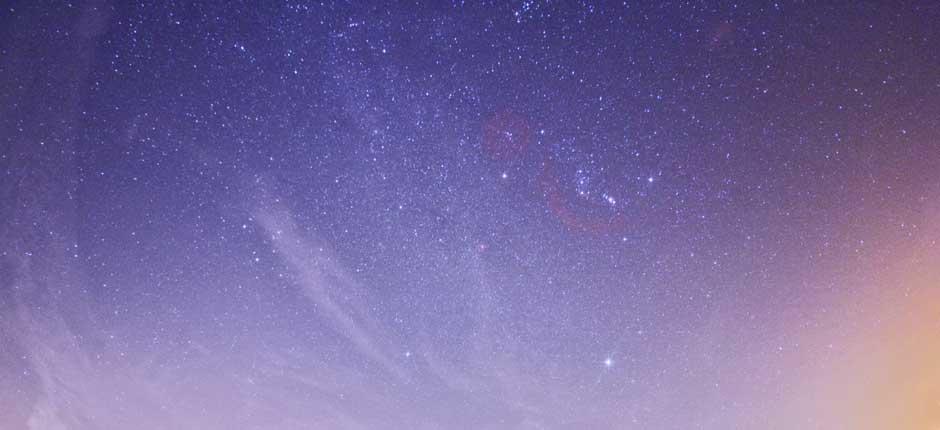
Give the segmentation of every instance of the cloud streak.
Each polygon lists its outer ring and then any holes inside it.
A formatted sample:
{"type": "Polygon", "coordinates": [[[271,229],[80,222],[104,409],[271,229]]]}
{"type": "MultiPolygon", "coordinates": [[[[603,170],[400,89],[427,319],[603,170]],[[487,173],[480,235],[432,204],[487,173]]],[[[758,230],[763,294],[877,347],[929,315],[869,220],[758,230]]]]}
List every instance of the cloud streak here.
{"type": "Polygon", "coordinates": [[[275,207],[259,208],[254,211],[254,217],[268,235],[275,250],[294,271],[297,276],[303,294],[314,304],[325,320],[354,345],[361,354],[380,366],[389,374],[401,381],[408,379],[405,371],[388,357],[387,346],[381,345],[374,333],[385,333],[379,328],[379,323],[366,315],[354,300],[362,294],[362,288],[342,266],[336,257],[325,244],[319,243],[301,233],[296,223],[285,207],[275,207]],[[342,302],[336,298],[340,293],[346,299],[342,302]]]}

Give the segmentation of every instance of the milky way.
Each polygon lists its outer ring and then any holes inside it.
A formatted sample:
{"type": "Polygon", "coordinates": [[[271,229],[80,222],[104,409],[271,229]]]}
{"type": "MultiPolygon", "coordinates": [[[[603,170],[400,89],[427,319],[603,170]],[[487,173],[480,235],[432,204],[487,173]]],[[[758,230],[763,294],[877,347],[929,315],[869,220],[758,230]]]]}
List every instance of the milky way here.
{"type": "Polygon", "coordinates": [[[408,5],[284,2],[13,1],[0,14],[0,429],[936,429],[940,427],[940,16],[937,2],[627,2],[623,3],[515,2],[408,5]]]}

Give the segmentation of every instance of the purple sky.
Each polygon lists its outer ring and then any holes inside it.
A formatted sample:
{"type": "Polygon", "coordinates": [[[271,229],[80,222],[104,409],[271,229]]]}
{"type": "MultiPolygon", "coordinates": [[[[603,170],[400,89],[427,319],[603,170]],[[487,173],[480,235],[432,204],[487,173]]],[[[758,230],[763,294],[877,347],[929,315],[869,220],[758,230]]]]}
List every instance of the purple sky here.
{"type": "Polygon", "coordinates": [[[0,429],[736,429],[937,428],[940,410],[940,348],[929,347],[940,328],[930,300],[940,288],[940,7],[934,2],[664,2],[586,3],[537,1],[386,6],[295,1],[251,2],[13,1],[0,11],[0,429]],[[923,341],[904,343],[897,333],[914,333],[923,341]],[[897,408],[885,393],[903,393],[897,408]]]}

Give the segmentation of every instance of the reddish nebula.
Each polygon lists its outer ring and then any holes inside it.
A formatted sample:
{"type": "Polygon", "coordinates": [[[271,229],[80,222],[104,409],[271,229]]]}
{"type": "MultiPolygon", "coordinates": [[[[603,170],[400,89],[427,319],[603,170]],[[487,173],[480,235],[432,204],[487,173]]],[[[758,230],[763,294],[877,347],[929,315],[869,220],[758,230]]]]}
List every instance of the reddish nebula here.
{"type": "Polygon", "coordinates": [[[623,213],[617,212],[607,215],[591,214],[579,209],[576,202],[567,196],[558,184],[558,177],[551,161],[546,161],[539,177],[539,184],[551,213],[570,229],[597,234],[608,234],[621,233],[626,230],[626,220],[623,213]]]}
{"type": "MultiPolygon", "coordinates": [[[[563,189],[559,184],[559,178],[556,167],[548,155],[538,150],[535,158],[540,159],[542,167],[538,173],[537,183],[551,213],[569,228],[579,231],[600,234],[618,233],[624,231],[626,224],[624,215],[618,212],[608,215],[593,214],[578,205],[563,189]]],[[[533,138],[529,122],[524,116],[509,110],[501,110],[488,117],[483,124],[482,150],[486,156],[493,160],[506,162],[520,159],[529,149],[533,138]]],[[[484,245],[480,247],[481,252],[486,249],[484,245]]]]}
{"type": "Polygon", "coordinates": [[[727,22],[721,22],[717,27],[712,36],[709,48],[714,48],[728,41],[732,38],[734,31],[734,27],[731,23],[727,22]]]}

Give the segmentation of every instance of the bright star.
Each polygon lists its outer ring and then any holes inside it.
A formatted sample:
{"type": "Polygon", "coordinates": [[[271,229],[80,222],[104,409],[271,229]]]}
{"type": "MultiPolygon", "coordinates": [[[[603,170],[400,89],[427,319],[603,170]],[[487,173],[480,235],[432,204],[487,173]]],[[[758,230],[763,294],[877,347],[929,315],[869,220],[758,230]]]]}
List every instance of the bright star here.
{"type": "Polygon", "coordinates": [[[613,361],[611,357],[607,357],[604,361],[605,368],[606,367],[608,368],[612,367],[613,363],[613,361]]]}

